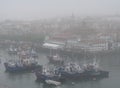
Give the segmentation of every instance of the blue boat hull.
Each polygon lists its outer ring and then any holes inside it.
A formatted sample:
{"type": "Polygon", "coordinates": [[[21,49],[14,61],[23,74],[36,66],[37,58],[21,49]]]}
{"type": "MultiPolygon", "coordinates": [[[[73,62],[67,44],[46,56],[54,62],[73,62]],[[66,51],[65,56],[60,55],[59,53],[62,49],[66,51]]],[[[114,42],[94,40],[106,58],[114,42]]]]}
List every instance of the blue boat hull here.
{"type": "Polygon", "coordinates": [[[73,73],[63,72],[61,73],[61,77],[68,80],[70,79],[71,80],[87,80],[94,79],[92,80],[96,79],[107,78],[109,76],[109,72],[107,71],[98,71],[100,72],[93,73],[87,72],[77,73],[73,73]]]}
{"type": "Polygon", "coordinates": [[[71,73],[73,74],[66,72],[61,72],[61,76],[53,76],[51,77],[43,75],[39,72],[36,72],[36,74],[37,80],[41,81],[45,82],[44,81],[48,79],[56,81],[61,81],[62,82],[66,80],[66,81],[71,80],[82,80],[80,81],[89,80],[94,80],[98,79],[107,78],[109,76],[109,72],[107,71],[99,71],[99,73],[95,72],[97,73],[91,74],[91,72],[87,72],[77,73],[71,73]]]}
{"type": "Polygon", "coordinates": [[[7,72],[22,72],[33,71],[37,69],[40,69],[41,67],[41,65],[37,65],[25,66],[17,66],[11,67],[7,64],[9,63],[4,63],[5,68],[7,72]]]}

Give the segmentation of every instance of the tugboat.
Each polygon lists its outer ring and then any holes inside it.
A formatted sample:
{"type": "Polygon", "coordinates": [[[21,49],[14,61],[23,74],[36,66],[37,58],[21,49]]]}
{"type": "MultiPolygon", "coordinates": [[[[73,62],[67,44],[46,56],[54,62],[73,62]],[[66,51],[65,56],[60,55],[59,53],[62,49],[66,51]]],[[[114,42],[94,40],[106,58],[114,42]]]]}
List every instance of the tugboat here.
{"type": "Polygon", "coordinates": [[[69,65],[65,66],[63,67],[65,68],[59,68],[58,72],[59,71],[60,74],[61,72],[61,77],[67,80],[71,79],[70,80],[76,79],[74,80],[91,80],[92,79],[93,80],[98,79],[105,78],[109,76],[109,72],[107,71],[103,71],[105,70],[100,69],[97,63],[87,64],[84,65],[83,68],[79,67],[81,66],[75,63],[70,63],[69,65]]]}
{"type": "Polygon", "coordinates": [[[4,63],[5,68],[7,72],[24,72],[31,71],[35,70],[39,68],[40,70],[41,66],[42,65],[39,65],[35,59],[31,58],[26,58],[28,59],[22,59],[17,61],[9,60],[9,61],[4,63]]]}
{"type": "Polygon", "coordinates": [[[107,78],[109,76],[109,72],[107,71],[103,71],[105,70],[100,69],[98,64],[94,62],[95,63],[86,64],[82,67],[80,67],[80,65],[76,63],[70,62],[72,63],[67,63],[67,65],[65,65],[58,67],[54,67],[54,70],[51,71],[47,70],[44,68],[40,71],[36,71],[36,74],[37,80],[43,80],[41,81],[50,80],[57,81],[61,82],[67,80],[65,81],[72,80],[82,80],[80,81],[87,80],[94,80],[103,78],[107,78]]]}

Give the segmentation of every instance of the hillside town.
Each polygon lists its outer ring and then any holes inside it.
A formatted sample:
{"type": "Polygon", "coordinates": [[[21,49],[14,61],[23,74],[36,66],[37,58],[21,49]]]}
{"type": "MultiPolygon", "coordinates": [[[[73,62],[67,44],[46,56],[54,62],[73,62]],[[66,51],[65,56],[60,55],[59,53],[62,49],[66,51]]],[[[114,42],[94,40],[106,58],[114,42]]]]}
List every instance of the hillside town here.
{"type": "Polygon", "coordinates": [[[70,16],[66,17],[49,19],[45,20],[46,19],[41,20],[25,21],[15,21],[9,20],[1,21],[0,24],[0,36],[1,36],[0,40],[1,45],[3,42],[9,43],[8,42],[12,44],[12,42],[24,42],[29,43],[27,42],[34,44],[39,45],[45,48],[52,49],[62,49],[71,50],[75,49],[77,51],[84,50],[93,52],[100,51],[105,51],[117,49],[120,47],[120,26],[119,24],[120,20],[120,16],[104,16],[92,17],[88,16],[84,17],[80,17],[74,16],[74,14],[73,14],[70,16]],[[26,41],[24,40],[25,38],[31,41],[26,41]],[[16,40],[14,37],[12,36],[16,36],[16,40]],[[35,40],[37,41],[32,41],[32,39],[35,40]],[[12,38],[12,39],[10,38],[11,36],[12,38]],[[9,36],[7,37],[4,36],[9,36]]]}

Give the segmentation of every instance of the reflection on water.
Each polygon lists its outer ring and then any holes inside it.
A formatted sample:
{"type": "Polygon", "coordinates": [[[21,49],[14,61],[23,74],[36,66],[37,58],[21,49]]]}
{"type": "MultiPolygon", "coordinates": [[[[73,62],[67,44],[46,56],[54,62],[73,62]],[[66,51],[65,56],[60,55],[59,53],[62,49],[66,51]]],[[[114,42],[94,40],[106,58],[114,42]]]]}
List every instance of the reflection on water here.
{"type": "MultiPolygon", "coordinates": [[[[0,54],[2,61],[2,63],[0,65],[0,86],[4,85],[5,86],[9,88],[118,88],[120,87],[119,83],[120,79],[120,57],[119,53],[117,53],[106,55],[98,55],[96,58],[100,60],[100,66],[104,69],[110,71],[110,75],[109,78],[100,80],[91,81],[71,82],[66,82],[59,86],[48,85],[43,83],[38,82],[34,81],[36,80],[35,74],[33,73],[25,73],[11,74],[7,72],[5,72],[5,67],[4,69],[3,63],[4,63],[6,59],[12,59],[10,58],[14,59],[18,57],[13,56],[9,56],[5,51],[0,50],[0,54]]],[[[48,63],[48,59],[47,61],[45,54],[40,54],[39,57],[39,63],[42,64],[46,64],[48,63]]],[[[79,58],[79,63],[80,63],[84,60],[80,59],[79,58]]],[[[89,58],[88,61],[91,61],[92,59],[93,58],[89,58]]]]}

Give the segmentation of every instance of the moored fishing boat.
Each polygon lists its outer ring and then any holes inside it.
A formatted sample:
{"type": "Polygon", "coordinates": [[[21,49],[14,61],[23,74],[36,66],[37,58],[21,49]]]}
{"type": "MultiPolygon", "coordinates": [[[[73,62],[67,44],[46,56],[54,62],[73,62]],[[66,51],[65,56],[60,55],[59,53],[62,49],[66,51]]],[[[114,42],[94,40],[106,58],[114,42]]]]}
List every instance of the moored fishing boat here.
{"type": "Polygon", "coordinates": [[[72,63],[66,66],[63,67],[65,68],[59,68],[58,72],[59,70],[59,73],[61,73],[61,77],[65,79],[70,79],[81,80],[85,80],[94,79],[92,80],[97,79],[105,78],[109,76],[109,72],[107,71],[105,71],[99,68],[98,64],[94,62],[95,63],[90,64],[92,63],[88,64],[85,64],[81,69],[80,65],[76,64],[77,63],[72,63]]]}
{"type": "Polygon", "coordinates": [[[23,72],[37,70],[35,69],[41,68],[41,65],[38,64],[37,61],[32,58],[27,59],[29,58],[25,59],[23,59],[16,61],[11,60],[7,62],[4,63],[4,64],[6,71],[11,72],[23,72]]]}
{"type": "Polygon", "coordinates": [[[79,64],[71,62],[72,63],[67,63],[66,65],[58,67],[53,67],[55,68],[51,71],[49,71],[44,68],[43,67],[42,71],[40,71],[36,72],[36,76],[38,80],[42,80],[43,81],[47,80],[60,81],[60,82],[63,81],[68,80],[66,81],[71,80],[94,80],[108,77],[109,76],[109,72],[107,71],[105,71],[99,68],[99,66],[96,62],[87,64],[85,64],[81,67],[79,64]]]}

